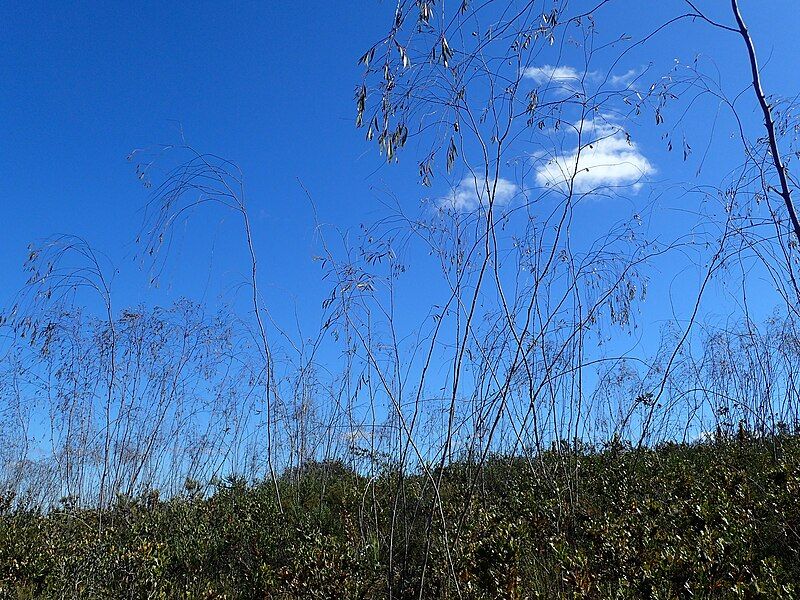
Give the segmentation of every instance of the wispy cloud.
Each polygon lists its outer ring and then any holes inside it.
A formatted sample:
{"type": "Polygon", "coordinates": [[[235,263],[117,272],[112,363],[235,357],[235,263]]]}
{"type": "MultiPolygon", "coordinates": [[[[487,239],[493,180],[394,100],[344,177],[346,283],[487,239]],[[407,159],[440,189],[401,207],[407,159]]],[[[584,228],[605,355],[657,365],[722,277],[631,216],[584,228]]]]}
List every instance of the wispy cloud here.
{"type": "Polygon", "coordinates": [[[614,86],[623,86],[627,88],[634,79],[641,74],[642,70],[632,68],[623,74],[615,75],[610,76],[610,83],[614,86]]]}
{"type": "MultiPolygon", "coordinates": [[[[524,69],[523,76],[534,81],[538,85],[550,85],[563,88],[572,91],[577,91],[585,84],[596,84],[605,78],[605,73],[598,71],[581,71],[569,65],[556,66],[545,64],[524,69]]],[[[625,72],[617,74],[609,74],[605,81],[616,87],[628,88],[635,79],[643,73],[644,68],[632,68],[625,72]]]]}
{"type": "Polygon", "coordinates": [[[573,192],[577,194],[586,194],[596,191],[606,191],[613,189],[627,188],[634,192],[639,190],[645,177],[656,172],[655,168],[635,143],[631,141],[620,126],[609,121],[603,115],[599,115],[597,121],[584,121],[575,124],[576,131],[581,131],[581,145],[538,164],[535,175],[538,186],[556,188],[567,192],[571,183],[573,192]]]}
{"type": "Polygon", "coordinates": [[[550,83],[571,89],[579,86],[582,76],[576,69],[570,66],[563,66],[541,65],[542,66],[529,67],[525,69],[523,73],[524,77],[531,79],[538,85],[550,83]]]}
{"type": "Polygon", "coordinates": [[[466,212],[473,211],[481,207],[488,206],[489,198],[493,196],[494,205],[507,205],[519,191],[519,186],[507,179],[499,178],[495,181],[488,181],[484,178],[478,177],[465,177],[449,195],[439,198],[436,203],[440,208],[466,212]]]}

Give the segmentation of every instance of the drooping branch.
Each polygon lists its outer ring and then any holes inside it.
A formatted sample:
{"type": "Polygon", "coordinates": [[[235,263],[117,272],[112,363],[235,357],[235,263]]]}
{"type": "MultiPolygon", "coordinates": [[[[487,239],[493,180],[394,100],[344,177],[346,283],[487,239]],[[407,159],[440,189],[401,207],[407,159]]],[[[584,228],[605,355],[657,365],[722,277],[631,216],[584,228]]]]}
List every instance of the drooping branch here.
{"type": "Polygon", "coordinates": [[[748,52],[752,75],[752,85],[763,114],[773,163],[777,171],[780,184],[779,194],[783,199],[790,217],[798,243],[800,243],[800,224],[794,207],[793,200],[786,173],[786,168],[778,148],[774,121],[770,105],[767,100],[762,86],[757,59],[753,42],[739,9],[738,0],[731,0],[731,6],[737,22],[740,34],[744,41],[748,52]]]}

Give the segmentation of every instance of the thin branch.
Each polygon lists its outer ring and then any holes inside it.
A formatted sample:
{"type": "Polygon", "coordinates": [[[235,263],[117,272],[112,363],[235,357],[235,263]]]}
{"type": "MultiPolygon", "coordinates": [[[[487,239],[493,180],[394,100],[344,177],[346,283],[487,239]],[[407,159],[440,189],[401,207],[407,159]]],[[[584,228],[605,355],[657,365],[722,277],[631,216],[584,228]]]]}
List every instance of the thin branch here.
{"type": "Polygon", "coordinates": [[[753,42],[739,9],[738,0],[731,0],[731,6],[739,28],[739,33],[743,39],[747,48],[752,76],[752,85],[762,111],[773,162],[777,172],[780,184],[780,189],[779,193],[783,199],[790,217],[798,243],[800,243],[800,224],[794,206],[792,196],[787,177],[786,169],[778,147],[774,121],[771,112],[771,107],[767,100],[762,86],[757,59],[753,42]]]}

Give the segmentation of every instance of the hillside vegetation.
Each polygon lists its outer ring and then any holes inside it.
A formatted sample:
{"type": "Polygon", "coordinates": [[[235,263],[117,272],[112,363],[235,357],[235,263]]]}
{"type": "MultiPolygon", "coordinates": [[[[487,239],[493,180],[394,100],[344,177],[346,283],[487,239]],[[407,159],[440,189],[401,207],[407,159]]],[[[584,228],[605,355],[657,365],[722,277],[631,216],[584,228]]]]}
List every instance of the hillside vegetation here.
{"type": "Polygon", "coordinates": [[[667,444],[655,449],[634,450],[621,445],[595,449],[555,448],[532,459],[493,457],[481,469],[466,460],[445,469],[437,503],[427,476],[389,470],[371,477],[360,476],[339,462],[315,463],[282,476],[283,514],[278,508],[271,482],[250,484],[233,476],[205,488],[190,480],[182,497],[162,499],[155,490],[135,498],[120,498],[110,511],[78,509],[67,499],[50,511],[28,510],[5,497],[0,526],[0,595],[4,598],[549,598],[796,598],[800,569],[800,437],[791,434],[756,440],[742,432],[737,438],[692,445],[667,444]]]}

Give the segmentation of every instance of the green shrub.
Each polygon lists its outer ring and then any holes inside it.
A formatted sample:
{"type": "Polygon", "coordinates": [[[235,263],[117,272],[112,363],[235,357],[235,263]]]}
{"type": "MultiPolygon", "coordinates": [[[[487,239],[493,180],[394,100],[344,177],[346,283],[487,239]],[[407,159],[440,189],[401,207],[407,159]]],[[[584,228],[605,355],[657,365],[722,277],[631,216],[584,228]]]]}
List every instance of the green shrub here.
{"type": "Polygon", "coordinates": [[[429,477],[390,470],[370,480],[339,462],[313,463],[280,477],[282,507],[277,506],[272,482],[252,485],[234,477],[219,483],[211,496],[201,494],[202,485],[190,484],[183,496],[164,500],[152,491],[135,498],[122,498],[105,513],[79,508],[69,499],[48,513],[5,506],[0,516],[0,598],[385,598],[419,598],[478,598],[796,598],[800,571],[800,438],[785,435],[770,440],[734,439],[707,445],[667,445],[654,449],[635,450],[618,445],[604,449],[560,449],[527,459],[494,456],[481,467],[463,460],[445,470],[437,498],[429,477]]]}

